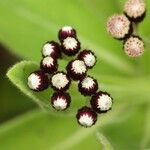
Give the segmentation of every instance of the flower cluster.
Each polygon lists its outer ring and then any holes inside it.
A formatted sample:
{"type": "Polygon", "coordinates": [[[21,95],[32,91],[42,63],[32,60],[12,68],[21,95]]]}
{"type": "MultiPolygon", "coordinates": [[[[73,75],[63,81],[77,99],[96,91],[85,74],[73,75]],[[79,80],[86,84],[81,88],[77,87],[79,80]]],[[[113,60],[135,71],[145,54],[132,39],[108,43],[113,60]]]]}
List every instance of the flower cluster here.
{"type": "Polygon", "coordinates": [[[50,102],[53,108],[58,111],[64,111],[70,106],[71,102],[71,98],[70,94],[66,92],[69,88],[72,80],[77,81],[78,83],[78,89],[80,93],[84,96],[90,96],[90,106],[84,106],[78,110],[76,116],[78,123],[82,126],[86,127],[90,127],[96,123],[97,119],[97,113],[102,113],[106,112],[111,109],[113,100],[110,95],[106,92],[98,91],[98,83],[96,79],[91,76],[87,74],[88,69],[93,68],[96,63],[97,59],[94,52],[90,51],[92,50],[84,49],[80,53],[81,45],[77,37],[76,30],[69,26],[65,26],[60,29],[58,33],[58,36],[60,43],[53,41],[49,41],[44,44],[42,50],[42,54],[43,58],[40,63],[40,69],[31,73],[28,78],[28,84],[29,88],[35,91],[42,91],[46,89],[50,86],[54,91],[52,96],[50,102]],[[74,58],[68,63],[66,67],[66,71],[58,71],[58,59],[61,58],[64,54],[70,56],[74,56],[74,58]]]}
{"type": "Polygon", "coordinates": [[[143,39],[136,35],[136,27],[137,23],[141,22],[144,18],[146,13],[146,7],[144,1],[145,0],[127,0],[124,6],[124,14],[115,14],[108,18],[107,25],[107,30],[110,35],[114,38],[116,39],[123,40],[123,48],[125,53],[130,57],[137,57],[141,56],[144,52],[144,44],[143,39]]]}

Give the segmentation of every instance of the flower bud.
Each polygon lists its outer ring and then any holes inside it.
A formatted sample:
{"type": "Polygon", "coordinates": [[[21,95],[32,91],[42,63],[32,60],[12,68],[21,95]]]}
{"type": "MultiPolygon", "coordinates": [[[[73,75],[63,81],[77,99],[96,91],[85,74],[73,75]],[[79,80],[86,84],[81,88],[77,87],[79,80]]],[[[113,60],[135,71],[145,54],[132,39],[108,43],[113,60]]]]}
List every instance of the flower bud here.
{"type": "Polygon", "coordinates": [[[130,22],[126,16],[124,15],[114,14],[116,15],[114,15],[110,17],[109,18],[107,24],[107,30],[109,34],[113,37],[117,39],[123,39],[125,38],[132,33],[131,23],[130,22]]]}
{"type": "Polygon", "coordinates": [[[144,43],[140,37],[136,36],[132,36],[130,37],[125,41],[123,46],[124,50],[125,53],[130,57],[138,57],[142,55],[143,55],[144,51],[144,43]]]}
{"type": "Polygon", "coordinates": [[[98,85],[97,80],[92,77],[88,76],[87,76],[82,79],[80,81],[78,85],[78,88],[82,95],[87,96],[89,96],[95,94],[98,88],[98,85]]]}
{"type": "Polygon", "coordinates": [[[146,10],[146,8],[144,0],[127,0],[124,6],[124,11],[127,17],[132,21],[139,22],[143,20],[145,16],[146,10]]]}
{"type": "Polygon", "coordinates": [[[78,58],[79,59],[83,61],[84,61],[84,62],[87,67],[87,68],[91,69],[96,63],[96,57],[94,53],[95,52],[93,52],[90,50],[83,50],[83,51],[79,53],[78,58]]]}
{"type": "Polygon", "coordinates": [[[58,36],[60,41],[62,41],[68,37],[72,37],[76,38],[76,30],[74,29],[70,26],[66,26],[62,27],[59,31],[59,32],[58,36]]]}
{"type": "Polygon", "coordinates": [[[80,43],[76,38],[72,37],[67,37],[67,38],[63,40],[61,46],[62,46],[62,50],[66,55],[71,56],[76,55],[80,49],[80,43]]]}
{"type": "Polygon", "coordinates": [[[70,62],[69,63],[66,68],[68,76],[72,78],[74,80],[79,80],[85,76],[87,71],[87,69],[84,62],[81,60],[73,60],[70,62]]]}
{"type": "Polygon", "coordinates": [[[61,110],[61,111],[65,110],[70,106],[71,98],[69,94],[61,91],[58,91],[54,93],[51,98],[51,103],[54,109],[59,110],[57,111],[61,110]]]}
{"type": "Polygon", "coordinates": [[[30,89],[34,90],[35,91],[41,91],[47,89],[49,85],[49,82],[48,77],[43,71],[39,70],[37,71],[35,71],[30,74],[28,78],[28,83],[27,83],[30,89]]]}
{"type": "Polygon", "coordinates": [[[57,60],[53,58],[48,56],[48,57],[43,58],[40,64],[41,69],[46,73],[50,73],[51,74],[57,71],[58,67],[57,60]]]}
{"type": "Polygon", "coordinates": [[[45,43],[42,49],[42,53],[43,57],[47,57],[48,56],[52,57],[56,59],[61,57],[61,48],[59,44],[57,42],[53,41],[49,41],[45,43]]]}
{"type": "Polygon", "coordinates": [[[61,91],[66,90],[70,87],[69,86],[71,81],[70,80],[66,74],[67,73],[61,72],[57,72],[54,74],[53,75],[51,78],[51,85],[54,90],[63,90],[61,91]]]}
{"type": "Polygon", "coordinates": [[[79,124],[84,127],[90,127],[94,125],[96,123],[97,119],[97,114],[89,107],[86,106],[82,107],[82,108],[78,110],[76,117],[79,124]]]}
{"type": "Polygon", "coordinates": [[[106,112],[111,109],[113,103],[113,99],[111,98],[110,94],[106,93],[108,92],[103,92],[101,91],[93,95],[90,102],[93,109],[95,111],[99,113],[103,113],[106,112]]]}

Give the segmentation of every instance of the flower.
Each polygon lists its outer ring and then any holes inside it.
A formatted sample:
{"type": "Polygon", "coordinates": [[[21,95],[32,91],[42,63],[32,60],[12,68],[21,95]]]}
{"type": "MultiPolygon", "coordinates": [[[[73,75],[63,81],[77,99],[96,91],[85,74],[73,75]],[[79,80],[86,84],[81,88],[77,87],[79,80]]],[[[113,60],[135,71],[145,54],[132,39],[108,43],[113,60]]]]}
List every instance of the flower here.
{"type": "Polygon", "coordinates": [[[106,93],[108,92],[103,92],[101,91],[93,95],[90,102],[93,109],[95,111],[99,113],[103,113],[106,112],[111,109],[113,101],[113,100],[110,95],[111,94],[106,93]]]}
{"type": "Polygon", "coordinates": [[[136,21],[134,22],[141,21],[142,21],[145,16],[146,8],[144,0],[127,0],[124,6],[124,11],[127,16],[131,21],[136,21]]]}
{"type": "Polygon", "coordinates": [[[81,60],[76,59],[71,61],[70,61],[66,68],[68,76],[72,78],[74,80],[79,80],[85,76],[87,71],[87,69],[85,63],[81,60]]]}
{"type": "Polygon", "coordinates": [[[43,71],[39,70],[37,71],[32,72],[30,75],[29,74],[27,85],[28,83],[29,88],[35,91],[41,91],[47,89],[49,85],[49,82],[48,77],[43,71]]]}
{"type": "Polygon", "coordinates": [[[83,61],[84,61],[84,62],[87,67],[87,68],[91,69],[96,63],[96,57],[94,53],[95,52],[93,52],[90,50],[83,50],[83,51],[79,53],[78,58],[79,59],[83,61]]]}
{"type": "Polygon", "coordinates": [[[76,116],[78,122],[81,126],[85,127],[89,127],[93,126],[96,122],[97,120],[97,116],[96,112],[91,109],[90,107],[85,106],[81,108],[80,108],[77,113],[76,116]]]}
{"type": "Polygon", "coordinates": [[[124,50],[125,53],[130,57],[138,57],[142,55],[143,55],[144,51],[144,43],[142,39],[140,37],[136,36],[132,36],[130,37],[125,41],[123,46],[124,50]]]}
{"type": "Polygon", "coordinates": [[[130,22],[126,16],[122,14],[121,15],[117,14],[114,15],[108,18],[107,25],[107,30],[110,35],[115,38],[119,39],[123,39],[132,33],[131,26],[130,22]]]}
{"type": "Polygon", "coordinates": [[[55,58],[60,58],[61,56],[61,49],[59,43],[58,43],[54,41],[49,41],[45,43],[42,49],[42,56],[45,57],[49,56],[55,58]]]}
{"type": "Polygon", "coordinates": [[[62,110],[60,111],[65,110],[70,106],[71,100],[71,98],[69,94],[61,91],[58,91],[54,93],[51,98],[51,103],[54,109],[58,110],[62,110]]]}
{"type": "Polygon", "coordinates": [[[71,81],[68,77],[65,72],[58,71],[60,72],[56,72],[56,73],[52,75],[51,79],[50,83],[51,81],[51,85],[53,89],[58,90],[63,90],[61,91],[66,90],[70,87],[69,86],[71,81]]]}
{"type": "Polygon", "coordinates": [[[56,72],[58,67],[57,60],[51,57],[48,56],[46,57],[41,60],[40,66],[43,71],[47,73],[51,73],[49,74],[56,72]]]}
{"type": "Polygon", "coordinates": [[[72,37],[76,38],[76,30],[70,26],[65,26],[63,27],[59,30],[58,37],[60,41],[62,41],[68,37],[72,37]]]}
{"type": "Polygon", "coordinates": [[[80,81],[78,85],[78,88],[82,95],[83,94],[85,96],[89,96],[93,94],[95,94],[95,93],[97,90],[98,89],[98,85],[97,80],[90,76],[87,76],[82,79],[80,81]]]}
{"type": "Polygon", "coordinates": [[[76,55],[80,49],[80,42],[78,41],[79,40],[73,37],[67,37],[67,38],[63,40],[61,44],[62,50],[66,55],[71,56],[76,55]]]}

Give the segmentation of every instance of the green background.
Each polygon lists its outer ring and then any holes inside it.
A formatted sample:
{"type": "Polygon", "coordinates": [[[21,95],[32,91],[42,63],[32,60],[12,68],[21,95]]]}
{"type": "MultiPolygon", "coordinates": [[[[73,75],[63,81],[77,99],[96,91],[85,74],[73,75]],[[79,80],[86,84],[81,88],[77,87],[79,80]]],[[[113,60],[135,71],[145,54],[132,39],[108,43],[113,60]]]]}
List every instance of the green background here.
{"type": "MultiPolygon", "coordinates": [[[[150,16],[149,12],[150,8],[150,1],[146,0],[147,8],[147,15],[144,21],[138,26],[138,33],[143,39],[146,46],[144,55],[140,58],[132,59],[125,55],[122,49],[122,43],[110,37],[106,31],[106,22],[108,17],[115,13],[122,13],[123,7],[125,0],[48,0],[0,0],[0,124],[0,150],[76,150],[89,149],[97,150],[101,149],[108,150],[150,150],[150,65],[150,16]],[[114,99],[113,109],[109,113],[99,116],[97,124],[91,128],[86,129],[79,126],[76,121],[75,114],[77,109],[88,103],[88,99],[85,100],[77,91],[77,84],[73,83],[70,90],[72,97],[72,104],[68,111],[62,113],[54,111],[49,104],[49,100],[52,93],[51,88],[41,93],[36,93],[29,90],[26,84],[27,76],[33,71],[39,67],[39,63],[41,59],[41,48],[44,43],[49,40],[54,40],[58,41],[57,37],[58,29],[65,25],[70,25],[77,29],[78,37],[82,44],[82,49],[87,48],[91,49],[96,53],[98,60],[97,65],[87,73],[93,76],[98,80],[101,90],[106,90],[111,94],[114,99]],[[12,68],[8,71],[11,66],[12,68]]],[[[61,69],[67,64],[67,57],[61,63],[61,69]]]]}

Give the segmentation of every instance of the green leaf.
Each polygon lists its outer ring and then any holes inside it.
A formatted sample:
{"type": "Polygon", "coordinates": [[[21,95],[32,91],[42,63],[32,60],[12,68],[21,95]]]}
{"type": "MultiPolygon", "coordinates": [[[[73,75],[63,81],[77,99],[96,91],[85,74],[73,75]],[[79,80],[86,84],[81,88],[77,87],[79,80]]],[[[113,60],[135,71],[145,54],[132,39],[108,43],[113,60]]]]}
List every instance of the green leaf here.
{"type": "MultiPolygon", "coordinates": [[[[99,130],[105,134],[114,149],[117,150],[123,149],[134,150],[140,149],[145,150],[150,148],[149,145],[150,144],[149,139],[149,129],[148,124],[149,120],[146,116],[146,119],[145,116],[147,113],[147,109],[145,108],[149,108],[145,104],[137,107],[133,106],[128,105],[130,106],[127,108],[125,113],[128,114],[122,118],[124,116],[120,114],[121,119],[116,120],[113,122],[112,122],[104,127],[103,127],[99,130]],[[145,127],[146,125],[146,129],[145,131],[145,127]],[[144,139],[143,137],[144,134],[144,139]]],[[[149,116],[148,114],[147,116],[149,116]]]]}
{"type": "Polygon", "coordinates": [[[82,148],[90,146],[92,149],[92,147],[97,149],[101,147],[99,143],[96,139],[95,135],[93,135],[93,131],[94,131],[96,127],[95,128],[87,129],[82,128],[75,122],[75,118],[71,117],[60,117],[52,116],[48,115],[43,112],[38,111],[34,111],[27,114],[18,118],[15,120],[5,125],[0,128],[0,149],[5,150],[10,149],[14,150],[18,149],[27,150],[25,149],[31,150],[35,149],[40,150],[47,150],[51,149],[56,150],[63,150],[76,149],[72,147],[78,147],[82,148]],[[79,144],[85,141],[87,143],[91,143],[86,146],[86,145],[79,144]],[[70,127],[66,131],[66,126],[70,127]]]}
{"type": "Polygon", "coordinates": [[[97,135],[97,137],[100,142],[102,146],[102,149],[105,150],[113,150],[113,148],[111,144],[108,140],[102,133],[98,132],[97,135]]]}
{"type": "Polygon", "coordinates": [[[4,79],[3,77],[1,81],[0,79],[0,122],[5,121],[17,115],[26,111],[35,107],[35,103],[29,99],[24,95],[20,92],[10,83],[6,77],[4,79]]]}
{"type": "Polygon", "coordinates": [[[144,128],[145,128],[143,133],[143,137],[141,141],[141,145],[142,149],[146,149],[150,148],[150,133],[149,135],[150,131],[150,118],[149,120],[150,116],[150,106],[149,104],[146,108],[147,112],[146,110],[145,117],[144,128]]]}
{"type": "MultiPolygon", "coordinates": [[[[141,107],[132,107],[132,112],[131,110],[130,115],[127,115],[126,119],[124,118],[123,120],[121,119],[110,124],[105,126],[105,127],[100,130],[101,131],[107,136],[112,146],[115,150],[126,149],[130,150],[143,149],[150,148],[148,147],[142,147],[141,142],[142,140],[143,142],[143,133],[145,129],[144,121],[145,117],[144,117],[146,113],[146,109],[144,109],[148,106],[144,105],[139,106],[141,107]]],[[[128,113],[128,108],[125,113],[128,113]]],[[[121,115],[120,117],[122,117],[121,115]]]]}
{"type": "MultiPolygon", "coordinates": [[[[29,88],[27,85],[27,79],[30,73],[38,69],[39,67],[36,63],[29,61],[22,61],[22,62],[17,64],[8,71],[7,75],[10,80],[26,95],[28,96],[33,100],[42,108],[46,109],[47,111],[57,113],[51,108],[50,103],[50,98],[53,92],[53,91],[50,87],[46,90],[41,92],[35,92],[29,89],[29,88]]],[[[67,114],[69,112],[70,116],[73,112],[73,115],[77,110],[77,108],[82,107],[80,106],[85,105],[86,101],[83,96],[81,96],[77,90],[77,84],[73,84],[75,83],[73,82],[71,87],[69,91],[71,93],[72,99],[72,103],[70,108],[71,109],[67,111],[63,114],[67,114]],[[77,98],[78,96],[78,100],[77,98]]],[[[59,113],[62,114],[62,113],[63,112],[59,113]]]]}
{"type": "MultiPolygon", "coordinates": [[[[19,117],[13,120],[8,122],[0,127],[0,149],[5,150],[11,149],[12,150],[16,150],[20,149],[25,150],[31,150],[35,149],[40,150],[65,150],[88,149],[101,149],[101,143],[103,143],[106,139],[103,135],[102,139],[96,139],[97,130],[102,127],[112,122],[120,120],[118,116],[122,115],[122,120],[124,117],[124,110],[126,110],[127,106],[121,106],[120,108],[116,107],[109,113],[105,115],[99,117],[96,125],[91,128],[83,128],[77,124],[77,122],[75,116],[71,117],[61,116],[53,116],[39,110],[35,110],[19,117]]],[[[106,145],[108,146],[109,145],[105,143],[105,147],[106,145]]]]}

